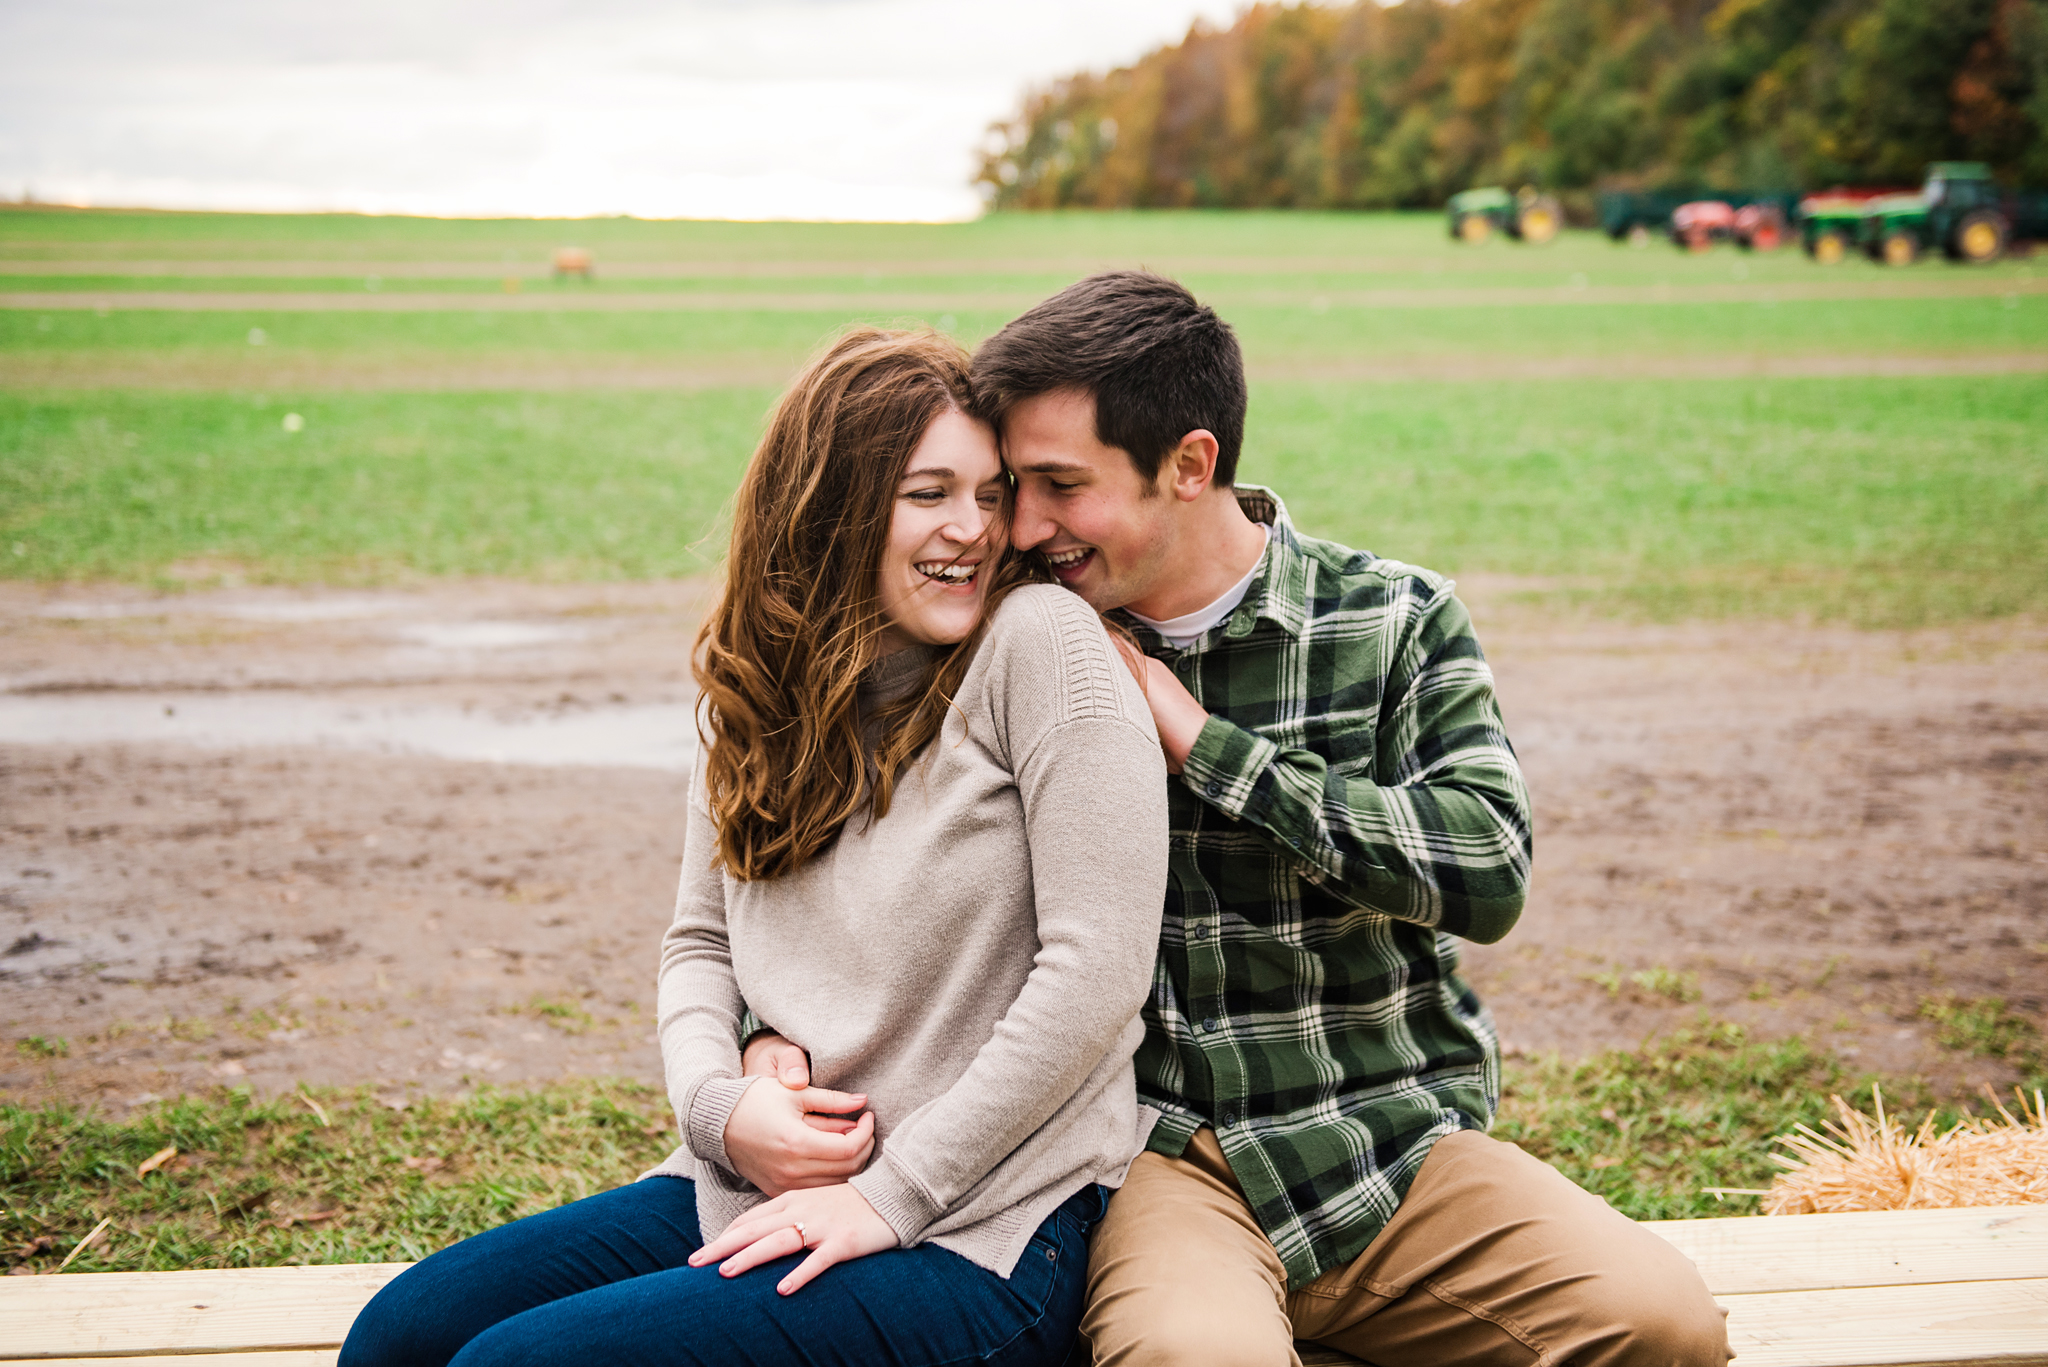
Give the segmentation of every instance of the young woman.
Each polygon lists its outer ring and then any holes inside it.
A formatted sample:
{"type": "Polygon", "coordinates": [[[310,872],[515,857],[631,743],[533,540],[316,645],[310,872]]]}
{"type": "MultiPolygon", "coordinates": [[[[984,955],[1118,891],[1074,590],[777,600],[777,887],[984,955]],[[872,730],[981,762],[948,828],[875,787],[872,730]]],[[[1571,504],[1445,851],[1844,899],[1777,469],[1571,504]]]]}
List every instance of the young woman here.
{"type": "Polygon", "coordinates": [[[1058,1364],[1067,1357],[1082,1304],[1087,1232],[1145,1137],[1132,1071],[1167,879],[1164,764],[1144,699],[1094,613],[1065,589],[1032,581],[1005,538],[1006,482],[991,429],[968,414],[965,354],[936,334],[854,329],[825,350],[781,401],[738,494],[724,593],[700,634],[698,669],[709,733],[689,807],[681,888],[660,961],[658,1029],[683,1146],[642,1181],[478,1235],[425,1260],[384,1288],[351,1329],[341,1367],[533,1364],[1058,1364]],[[780,1192],[748,1138],[803,1113],[849,1155],[846,1180],[780,1192]],[[741,1037],[758,1022],[809,1052],[813,1090],[741,1075],[741,1037]]]}

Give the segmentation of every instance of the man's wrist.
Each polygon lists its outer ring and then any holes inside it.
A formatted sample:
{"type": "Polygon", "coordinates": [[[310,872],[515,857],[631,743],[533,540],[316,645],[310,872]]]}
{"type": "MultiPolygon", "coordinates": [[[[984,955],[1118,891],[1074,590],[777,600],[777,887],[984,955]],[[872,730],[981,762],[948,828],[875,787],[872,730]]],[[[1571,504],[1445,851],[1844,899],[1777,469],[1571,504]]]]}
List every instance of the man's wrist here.
{"type": "Polygon", "coordinates": [[[1211,715],[1194,742],[1181,772],[1182,779],[1209,804],[1235,818],[1257,820],[1262,814],[1253,807],[1259,777],[1279,753],[1278,744],[1222,717],[1211,715]]]}

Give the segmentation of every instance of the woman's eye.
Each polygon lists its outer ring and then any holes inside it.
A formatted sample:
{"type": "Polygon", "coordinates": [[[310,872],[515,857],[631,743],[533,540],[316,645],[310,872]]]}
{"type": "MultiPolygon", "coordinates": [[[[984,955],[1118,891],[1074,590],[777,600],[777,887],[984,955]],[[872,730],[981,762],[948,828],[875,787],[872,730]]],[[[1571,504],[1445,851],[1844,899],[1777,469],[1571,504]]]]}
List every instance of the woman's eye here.
{"type": "Polygon", "coordinates": [[[910,500],[929,505],[935,505],[943,500],[944,496],[943,491],[934,489],[924,489],[910,492],[904,496],[910,500]]]}

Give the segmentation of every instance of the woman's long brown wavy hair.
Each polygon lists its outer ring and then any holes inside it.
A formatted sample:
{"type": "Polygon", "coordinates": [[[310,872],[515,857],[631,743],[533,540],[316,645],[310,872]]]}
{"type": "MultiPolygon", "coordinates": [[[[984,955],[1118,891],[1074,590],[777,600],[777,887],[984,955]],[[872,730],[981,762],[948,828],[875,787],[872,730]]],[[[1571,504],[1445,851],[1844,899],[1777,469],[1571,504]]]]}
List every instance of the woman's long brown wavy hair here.
{"type": "MultiPolygon", "coordinates": [[[[879,658],[879,575],[901,479],[913,451],[933,421],[948,410],[971,412],[966,352],[940,333],[858,327],[845,332],[814,358],[776,407],[737,493],[722,596],[700,630],[694,668],[704,703],[706,791],[718,834],[717,865],[742,881],[773,879],[794,870],[837,838],[849,819],[886,814],[896,782],[913,757],[938,733],[981,633],[940,653],[915,686],[870,718],[872,748],[864,737],[856,692],[863,673],[879,658]]],[[[984,623],[1009,588],[1036,576],[1001,536],[1001,553],[983,558],[984,623]]]]}

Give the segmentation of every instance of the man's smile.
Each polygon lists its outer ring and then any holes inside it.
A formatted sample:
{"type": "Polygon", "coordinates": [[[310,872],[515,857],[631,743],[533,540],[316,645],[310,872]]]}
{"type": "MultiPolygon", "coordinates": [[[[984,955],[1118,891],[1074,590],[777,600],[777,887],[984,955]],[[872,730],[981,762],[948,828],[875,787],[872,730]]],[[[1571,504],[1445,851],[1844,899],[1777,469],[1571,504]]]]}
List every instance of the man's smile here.
{"type": "Polygon", "coordinates": [[[1064,582],[1071,582],[1084,573],[1094,554],[1094,547],[1081,546],[1043,553],[1045,560],[1055,575],[1064,582]]]}

